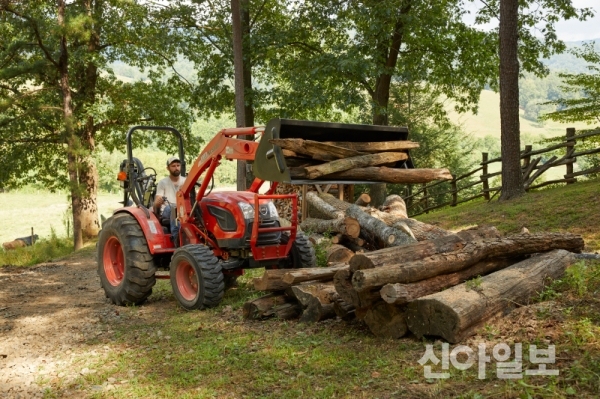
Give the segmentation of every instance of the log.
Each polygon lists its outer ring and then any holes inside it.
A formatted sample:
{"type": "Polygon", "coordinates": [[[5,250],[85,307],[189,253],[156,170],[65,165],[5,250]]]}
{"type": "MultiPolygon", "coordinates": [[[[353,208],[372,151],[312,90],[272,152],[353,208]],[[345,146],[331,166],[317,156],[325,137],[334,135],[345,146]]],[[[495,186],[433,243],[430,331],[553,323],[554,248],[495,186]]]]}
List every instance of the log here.
{"type": "Polygon", "coordinates": [[[359,223],[356,219],[349,217],[342,217],[344,218],[332,219],[305,218],[300,225],[303,231],[309,231],[317,233],[336,232],[347,235],[354,238],[358,237],[360,233],[360,227],[359,223]]]}
{"type": "Polygon", "coordinates": [[[243,319],[260,320],[275,316],[284,319],[291,319],[299,316],[301,311],[301,306],[297,303],[293,303],[291,299],[282,294],[268,294],[268,295],[246,302],[243,306],[243,319]]]}
{"type": "Polygon", "coordinates": [[[381,241],[383,247],[405,245],[417,241],[404,232],[389,226],[380,220],[372,217],[363,211],[356,205],[351,205],[346,211],[347,216],[355,218],[358,222],[361,228],[373,234],[377,239],[381,241]]]}
{"type": "Polygon", "coordinates": [[[494,226],[486,226],[481,228],[464,230],[452,235],[445,236],[432,240],[418,242],[399,247],[386,248],[363,254],[356,254],[349,262],[351,272],[370,269],[396,263],[400,259],[404,262],[408,262],[420,260],[437,254],[450,253],[461,249],[470,241],[479,240],[487,238],[500,238],[500,233],[494,226]]]}
{"type": "Polygon", "coordinates": [[[389,195],[385,200],[382,206],[381,210],[390,214],[396,217],[405,219],[409,217],[408,216],[405,201],[398,195],[389,195]]]}
{"type": "Polygon", "coordinates": [[[366,154],[356,150],[346,148],[332,144],[310,140],[296,139],[291,138],[289,139],[272,139],[268,141],[271,143],[280,146],[282,149],[294,152],[298,154],[303,154],[322,161],[331,161],[337,159],[348,158],[366,154]]]}
{"type": "Polygon", "coordinates": [[[291,286],[306,281],[311,281],[332,280],[335,274],[339,271],[348,269],[348,265],[344,263],[340,263],[329,267],[307,268],[289,270],[284,275],[282,279],[283,282],[291,286]]]}
{"type": "Polygon", "coordinates": [[[437,180],[452,180],[452,175],[448,169],[400,169],[384,167],[364,167],[356,169],[346,170],[342,172],[338,172],[327,175],[328,179],[345,180],[355,180],[390,183],[397,184],[413,184],[428,183],[437,180]]]}
{"type": "Polygon", "coordinates": [[[316,284],[292,286],[291,289],[303,308],[303,312],[299,321],[308,323],[317,322],[328,318],[332,318],[336,316],[333,306],[333,301],[338,297],[332,282],[323,284],[316,284]]]}
{"type": "Polygon", "coordinates": [[[372,305],[381,299],[379,290],[367,291],[359,293],[353,287],[351,279],[352,275],[349,270],[341,270],[335,274],[333,280],[336,291],[340,297],[342,299],[347,303],[353,305],[357,310],[364,309],[372,305]]]}
{"type": "Polygon", "coordinates": [[[347,321],[353,320],[356,316],[355,312],[355,308],[353,305],[349,304],[339,297],[338,299],[333,302],[333,307],[335,312],[337,316],[341,318],[342,320],[347,321]]]}
{"type": "Polygon", "coordinates": [[[408,155],[401,152],[386,152],[382,153],[355,156],[336,160],[319,165],[305,167],[306,175],[307,179],[314,179],[342,171],[347,171],[351,169],[361,168],[393,162],[395,162],[408,159],[408,155]]]}
{"type": "Polygon", "coordinates": [[[355,202],[356,205],[361,206],[367,206],[371,201],[371,197],[366,193],[362,193],[355,202]]]}
{"type": "Polygon", "coordinates": [[[358,151],[370,153],[375,152],[400,151],[419,148],[419,143],[410,141],[399,141],[377,142],[329,142],[324,142],[324,143],[358,151]]]}
{"type": "Polygon", "coordinates": [[[326,246],[331,244],[331,239],[322,235],[314,233],[308,236],[308,240],[314,245],[322,245],[326,246]]]}
{"type": "Polygon", "coordinates": [[[255,278],[253,281],[254,289],[260,291],[282,291],[289,287],[289,285],[283,282],[282,278],[287,271],[288,270],[282,269],[274,269],[272,270],[266,270],[261,278],[255,278]]]}
{"type": "Polygon", "coordinates": [[[389,213],[380,211],[374,208],[364,208],[363,210],[371,216],[383,221],[390,226],[396,226],[397,223],[404,223],[414,235],[417,241],[421,241],[433,239],[446,235],[452,234],[452,233],[433,225],[428,224],[409,218],[399,218],[389,213]]]}
{"type": "Polygon", "coordinates": [[[519,234],[503,238],[469,242],[462,248],[454,252],[436,254],[425,259],[408,262],[400,262],[366,270],[360,270],[353,273],[352,278],[352,285],[358,292],[369,291],[376,287],[381,287],[386,284],[393,283],[409,283],[426,279],[442,274],[449,274],[466,268],[486,259],[501,257],[512,257],[541,252],[545,252],[557,249],[563,249],[580,253],[584,246],[584,242],[581,236],[568,233],[539,233],[537,234],[519,234]]]}
{"type": "Polygon", "coordinates": [[[506,259],[493,259],[480,262],[468,268],[461,271],[449,274],[440,275],[429,279],[407,284],[396,283],[383,286],[380,292],[382,299],[389,304],[402,305],[410,302],[424,296],[438,292],[442,290],[459,284],[474,277],[487,275],[488,274],[505,268],[516,262],[516,260],[506,259]]]}
{"type": "Polygon", "coordinates": [[[337,244],[333,244],[326,248],[326,255],[328,264],[333,263],[346,262],[350,260],[354,256],[354,252],[342,245],[337,244]]]}
{"type": "Polygon", "coordinates": [[[326,219],[335,219],[342,218],[342,219],[346,217],[344,210],[337,209],[337,208],[326,202],[319,196],[317,192],[313,191],[309,191],[306,195],[306,199],[309,203],[319,215],[326,219]]]}
{"type": "Polygon", "coordinates": [[[375,336],[382,338],[388,338],[397,339],[403,337],[408,331],[405,310],[399,307],[387,303],[383,301],[379,301],[367,309],[365,314],[363,320],[375,336]]]}
{"type": "Polygon", "coordinates": [[[516,306],[527,304],[530,298],[543,290],[548,279],[556,279],[561,277],[567,267],[576,261],[574,254],[564,250],[557,250],[536,256],[482,278],[480,284],[476,287],[469,286],[467,282],[441,292],[418,299],[409,304],[407,308],[407,321],[409,329],[419,338],[426,336],[439,336],[451,343],[457,343],[472,335],[490,319],[507,314],[516,306]]]}

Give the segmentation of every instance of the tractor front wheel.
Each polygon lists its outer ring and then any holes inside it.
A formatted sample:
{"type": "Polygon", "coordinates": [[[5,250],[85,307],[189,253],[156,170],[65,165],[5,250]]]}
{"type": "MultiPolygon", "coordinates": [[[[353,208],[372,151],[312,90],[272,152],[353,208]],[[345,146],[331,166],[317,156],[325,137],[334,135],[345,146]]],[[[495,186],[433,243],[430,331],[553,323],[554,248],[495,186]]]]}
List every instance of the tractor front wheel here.
{"type": "MultiPolygon", "coordinates": [[[[316,255],[312,244],[304,234],[297,231],[296,238],[286,259],[282,262],[280,262],[280,268],[305,268],[316,267],[316,255]]],[[[284,234],[282,237],[282,243],[287,243],[290,237],[284,234]]]]}
{"type": "Polygon", "coordinates": [[[170,265],[170,277],[173,290],[176,298],[182,307],[187,310],[203,309],[217,306],[223,297],[225,288],[224,279],[221,266],[218,259],[206,245],[187,245],[176,250],[172,257],[170,265]]]}
{"type": "Polygon", "coordinates": [[[119,213],[106,220],[100,233],[97,246],[98,272],[101,281],[101,285],[107,297],[115,304],[123,306],[143,303],[151,293],[156,281],[155,274],[156,269],[143,232],[138,222],[132,215],[125,213],[119,213]]]}

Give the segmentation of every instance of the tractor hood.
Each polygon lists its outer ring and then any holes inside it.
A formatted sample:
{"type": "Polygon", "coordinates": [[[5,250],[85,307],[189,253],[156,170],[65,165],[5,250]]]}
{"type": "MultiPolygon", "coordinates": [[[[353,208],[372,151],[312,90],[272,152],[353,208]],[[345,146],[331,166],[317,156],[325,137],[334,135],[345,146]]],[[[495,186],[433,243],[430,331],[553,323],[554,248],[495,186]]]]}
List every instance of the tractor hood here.
{"type": "MultiPolygon", "coordinates": [[[[397,127],[320,122],[284,119],[273,119],[268,122],[257,149],[253,166],[254,175],[262,180],[298,184],[331,183],[338,183],[339,180],[331,181],[321,180],[302,180],[292,179],[282,149],[277,145],[272,144],[269,140],[274,139],[286,139],[291,138],[325,142],[355,142],[359,143],[399,141],[408,139],[408,129],[404,127],[397,127]]],[[[407,161],[403,161],[395,167],[407,168],[414,168],[410,156],[407,161]]],[[[376,183],[372,181],[348,181],[347,183],[376,183]]]]}

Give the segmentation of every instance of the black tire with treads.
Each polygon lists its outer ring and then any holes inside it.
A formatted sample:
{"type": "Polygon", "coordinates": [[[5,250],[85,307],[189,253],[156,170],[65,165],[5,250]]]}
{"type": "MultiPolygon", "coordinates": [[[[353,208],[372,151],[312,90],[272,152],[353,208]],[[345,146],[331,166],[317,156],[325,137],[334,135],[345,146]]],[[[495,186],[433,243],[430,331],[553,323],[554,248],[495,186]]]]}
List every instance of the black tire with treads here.
{"type": "Polygon", "coordinates": [[[152,292],[152,288],[156,282],[155,276],[156,268],[152,255],[149,250],[146,239],[138,222],[133,216],[127,213],[119,213],[112,216],[105,221],[99,236],[97,248],[98,272],[101,281],[101,285],[107,297],[114,303],[121,306],[138,305],[144,302],[152,292]]]}

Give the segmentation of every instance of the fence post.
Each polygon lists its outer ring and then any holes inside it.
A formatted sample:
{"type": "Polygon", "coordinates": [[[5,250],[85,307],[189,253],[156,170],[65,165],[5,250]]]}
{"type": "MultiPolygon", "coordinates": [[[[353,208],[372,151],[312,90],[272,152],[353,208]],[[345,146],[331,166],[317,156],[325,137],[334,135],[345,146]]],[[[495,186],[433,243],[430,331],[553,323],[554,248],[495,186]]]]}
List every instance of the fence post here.
{"type": "MultiPolygon", "coordinates": [[[[575,135],[575,128],[566,128],[566,138],[567,142],[566,151],[566,155],[573,152],[576,141],[569,139],[575,135]]],[[[570,157],[570,161],[566,165],[566,173],[565,178],[571,178],[573,173],[573,159],[574,158],[570,157]]],[[[575,181],[567,181],[566,185],[567,184],[573,184],[575,181]]]]}
{"type": "Polygon", "coordinates": [[[457,204],[457,199],[458,193],[457,186],[456,177],[454,174],[451,182],[452,192],[452,201],[451,206],[455,207],[457,204]]]}
{"type": "Polygon", "coordinates": [[[482,152],[482,172],[481,179],[483,183],[483,193],[485,200],[489,201],[490,199],[489,187],[488,174],[488,163],[487,165],[488,157],[488,153],[486,152],[482,152]]]}
{"type": "Polygon", "coordinates": [[[424,182],[423,184],[423,193],[424,209],[426,214],[428,214],[429,213],[428,208],[429,208],[428,203],[428,199],[427,186],[424,182]]]}

